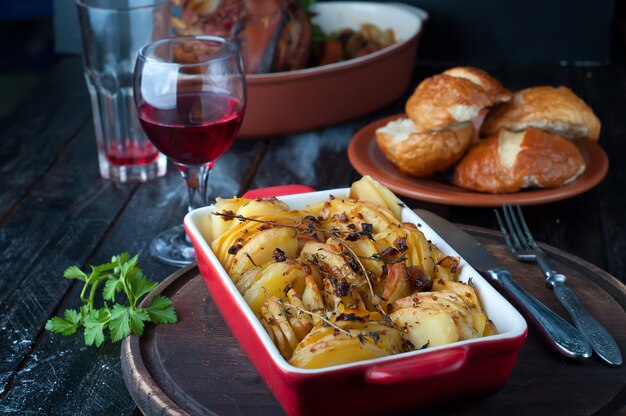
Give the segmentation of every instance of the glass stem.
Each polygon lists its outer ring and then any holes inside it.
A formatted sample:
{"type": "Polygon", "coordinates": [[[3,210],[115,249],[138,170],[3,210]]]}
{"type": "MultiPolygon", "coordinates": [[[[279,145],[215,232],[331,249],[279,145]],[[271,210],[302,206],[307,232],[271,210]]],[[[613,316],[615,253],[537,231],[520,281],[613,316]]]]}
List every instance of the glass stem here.
{"type": "Polygon", "coordinates": [[[198,166],[178,164],[178,167],[187,185],[188,193],[188,211],[209,205],[209,179],[213,163],[198,166]]]}

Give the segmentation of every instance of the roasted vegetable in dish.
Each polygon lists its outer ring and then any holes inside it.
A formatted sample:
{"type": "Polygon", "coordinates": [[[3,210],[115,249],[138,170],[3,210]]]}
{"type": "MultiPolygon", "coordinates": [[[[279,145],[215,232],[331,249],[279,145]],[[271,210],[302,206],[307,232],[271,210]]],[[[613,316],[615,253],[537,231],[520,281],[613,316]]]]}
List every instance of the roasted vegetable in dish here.
{"type": "Polygon", "coordinates": [[[307,0],[171,0],[180,10],[179,15],[172,18],[172,24],[178,35],[213,35],[234,40],[238,43],[246,74],[255,74],[288,71],[327,64],[366,55],[389,45],[396,40],[392,29],[382,30],[371,24],[365,24],[357,32],[347,29],[331,34],[324,34],[320,28],[311,22],[312,13],[307,9],[313,1],[307,0]]]}
{"type": "Polygon", "coordinates": [[[322,33],[314,37],[313,54],[314,60],[317,65],[326,65],[367,55],[391,45],[396,42],[394,31],[390,27],[382,31],[378,26],[367,23],[362,25],[358,31],[350,29],[345,29],[326,35],[322,33]]]}
{"type": "Polygon", "coordinates": [[[320,368],[395,354],[493,334],[497,331],[487,317],[472,284],[457,281],[458,258],[447,256],[425,237],[416,224],[402,223],[400,201],[385,187],[367,176],[353,184],[349,196],[335,196],[301,210],[291,210],[284,203],[274,199],[249,200],[242,198],[218,199],[210,219],[211,247],[246,302],[257,316],[282,355],[294,366],[305,368],[320,368]]]}

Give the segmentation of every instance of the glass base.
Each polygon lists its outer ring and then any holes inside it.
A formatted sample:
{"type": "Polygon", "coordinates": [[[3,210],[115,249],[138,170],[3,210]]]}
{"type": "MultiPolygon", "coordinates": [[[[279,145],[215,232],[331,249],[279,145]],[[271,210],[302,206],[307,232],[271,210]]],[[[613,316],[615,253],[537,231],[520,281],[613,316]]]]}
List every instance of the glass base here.
{"type": "Polygon", "coordinates": [[[182,224],[168,229],[158,234],[156,238],[152,240],[150,248],[151,254],[159,260],[164,263],[180,267],[188,265],[195,262],[195,252],[192,244],[187,238],[183,225],[182,224]]]}
{"type": "Polygon", "coordinates": [[[165,175],[167,168],[167,159],[163,154],[159,154],[156,160],[152,164],[138,165],[116,165],[109,163],[104,155],[99,155],[99,164],[101,176],[116,183],[142,183],[165,175]]]}

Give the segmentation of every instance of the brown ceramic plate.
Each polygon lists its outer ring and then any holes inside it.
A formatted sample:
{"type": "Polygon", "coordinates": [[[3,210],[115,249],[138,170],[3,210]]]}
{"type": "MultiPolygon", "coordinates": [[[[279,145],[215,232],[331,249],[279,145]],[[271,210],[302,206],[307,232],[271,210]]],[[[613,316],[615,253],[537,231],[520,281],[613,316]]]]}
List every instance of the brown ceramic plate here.
{"type": "Polygon", "coordinates": [[[311,7],[315,15],[312,20],[321,27],[325,34],[345,28],[359,30],[362,23],[371,23],[382,29],[393,28],[397,40],[394,44],[368,55],[343,62],[287,72],[250,75],[246,76],[248,91],[246,114],[238,137],[244,139],[262,139],[305,131],[349,120],[371,112],[392,102],[405,92],[410,82],[416,57],[418,42],[427,13],[409,5],[366,2],[320,2],[311,7]]]}
{"type": "Polygon", "coordinates": [[[483,207],[500,206],[504,204],[536,205],[561,200],[581,194],[596,186],[606,175],[608,171],[608,159],[606,154],[597,143],[584,143],[580,148],[587,165],[585,171],[581,176],[571,183],[562,187],[550,189],[536,189],[507,194],[491,194],[475,192],[461,189],[445,179],[423,179],[410,177],[399,171],[383,154],[378,148],[375,138],[375,130],[392,120],[406,116],[402,114],[384,118],[367,125],[356,133],[349,144],[348,151],[349,160],[355,169],[362,175],[369,175],[384,184],[397,193],[410,198],[436,203],[449,205],[483,207]]]}

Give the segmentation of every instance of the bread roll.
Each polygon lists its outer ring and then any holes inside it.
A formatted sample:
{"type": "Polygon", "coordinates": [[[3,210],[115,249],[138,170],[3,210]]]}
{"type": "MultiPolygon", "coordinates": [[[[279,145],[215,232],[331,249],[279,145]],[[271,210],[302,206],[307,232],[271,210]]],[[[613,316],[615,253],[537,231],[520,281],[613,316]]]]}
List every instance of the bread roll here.
{"type": "Polygon", "coordinates": [[[492,193],[504,193],[517,192],[523,188],[534,187],[550,188],[560,186],[576,179],[585,169],[584,159],[575,144],[560,136],[546,133],[533,127],[521,132],[511,132],[503,129],[496,134],[485,139],[469,150],[467,154],[456,167],[454,178],[457,185],[467,189],[492,193]]]}
{"type": "Polygon", "coordinates": [[[442,72],[444,74],[459,78],[464,78],[481,87],[490,97],[493,104],[509,101],[513,94],[507,89],[497,80],[484,71],[480,69],[472,67],[455,67],[442,72]]]}
{"type": "Polygon", "coordinates": [[[474,130],[473,124],[469,122],[456,124],[446,129],[428,132],[420,131],[410,119],[403,118],[398,120],[392,121],[385,126],[376,130],[376,139],[379,147],[388,159],[404,173],[416,177],[426,177],[434,175],[437,171],[444,171],[460,160],[470,144],[474,130]]]}
{"type": "Polygon", "coordinates": [[[472,120],[477,117],[482,109],[511,98],[511,93],[507,90],[496,80],[483,71],[476,68],[464,67],[450,69],[441,74],[428,78],[421,82],[407,102],[405,108],[407,114],[421,131],[445,128],[451,125],[472,120]]]}
{"type": "Polygon", "coordinates": [[[511,101],[492,108],[485,120],[481,130],[482,135],[488,136],[503,128],[513,131],[522,131],[530,127],[535,127],[547,132],[560,135],[572,140],[597,141],[599,137],[601,125],[599,120],[589,107],[567,87],[559,87],[541,86],[522,90],[516,93],[511,101]]]}

